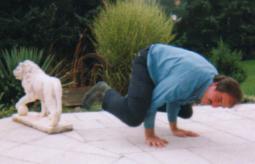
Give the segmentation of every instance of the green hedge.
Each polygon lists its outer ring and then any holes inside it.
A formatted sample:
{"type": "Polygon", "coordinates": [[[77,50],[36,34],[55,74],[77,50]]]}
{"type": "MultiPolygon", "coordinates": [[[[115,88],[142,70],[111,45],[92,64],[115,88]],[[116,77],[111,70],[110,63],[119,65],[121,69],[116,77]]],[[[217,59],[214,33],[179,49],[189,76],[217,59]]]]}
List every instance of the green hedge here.
{"type": "MultiPolygon", "coordinates": [[[[20,0],[16,1],[10,0],[1,0],[0,11],[0,50],[5,49],[11,49],[14,47],[34,47],[40,49],[44,49],[46,53],[49,51],[55,54],[61,58],[66,57],[71,58],[74,52],[75,46],[79,39],[80,34],[86,28],[88,29],[88,25],[92,19],[98,12],[102,3],[102,0],[52,0],[35,1],[31,0],[20,0]]],[[[87,30],[85,37],[86,37],[86,51],[93,51],[94,48],[89,38],[92,38],[90,31],[87,30]]]]}
{"type": "Polygon", "coordinates": [[[239,50],[243,52],[243,59],[255,58],[255,49],[254,45],[255,39],[255,25],[254,21],[255,13],[255,0],[222,0],[218,1],[206,0],[195,0],[189,1],[185,0],[181,2],[185,5],[185,12],[181,14],[182,18],[181,21],[177,24],[175,29],[177,34],[176,40],[177,44],[181,44],[182,46],[199,52],[203,54],[210,52],[212,48],[216,46],[218,41],[222,38],[229,46],[233,50],[239,50]]]}

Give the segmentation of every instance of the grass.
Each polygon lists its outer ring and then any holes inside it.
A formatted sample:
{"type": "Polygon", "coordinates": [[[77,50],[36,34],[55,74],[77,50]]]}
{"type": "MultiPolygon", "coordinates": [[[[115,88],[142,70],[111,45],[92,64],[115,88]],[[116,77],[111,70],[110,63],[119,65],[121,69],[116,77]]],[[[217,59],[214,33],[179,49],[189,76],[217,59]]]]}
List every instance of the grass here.
{"type": "Polygon", "coordinates": [[[255,60],[249,60],[247,61],[243,61],[241,64],[247,74],[247,78],[246,79],[241,85],[241,87],[245,95],[255,97],[255,60]]]}

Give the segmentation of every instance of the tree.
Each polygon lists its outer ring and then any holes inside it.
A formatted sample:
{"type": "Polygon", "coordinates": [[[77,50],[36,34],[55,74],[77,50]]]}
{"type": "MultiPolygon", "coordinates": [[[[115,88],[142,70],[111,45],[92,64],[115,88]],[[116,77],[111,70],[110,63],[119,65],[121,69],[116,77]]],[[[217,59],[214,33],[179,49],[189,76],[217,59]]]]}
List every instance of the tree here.
{"type": "Polygon", "coordinates": [[[226,0],[194,0],[190,1],[187,1],[186,10],[186,14],[183,14],[182,21],[177,24],[175,29],[177,34],[176,41],[179,44],[190,49],[192,49],[201,53],[208,53],[212,48],[216,46],[221,37],[230,47],[232,49],[237,49],[242,51],[244,55],[243,56],[245,59],[255,57],[255,50],[254,46],[255,40],[255,22],[253,18],[255,17],[255,1],[251,0],[234,0],[230,1],[226,0]]]}
{"type": "MultiPolygon", "coordinates": [[[[75,45],[79,38],[80,33],[84,32],[84,28],[88,28],[88,25],[93,17],[98,12],[103,0],[100,0],[46,0],[42,1],[40,0],[5,0],[1,1],[0,16],[0,34],[1,38],[0,43],[0,49],[12,49],[12,47],[19,47],[23,46],[28,47],[35,47],[41,49],[46,49],[46,53],[49,51],[56,54],[60,57],[71,57],[74,51],[75,45]]],[[[88,38],[92,36],[89,30],[87,33],[88,48],[89,51],[93,51],[93,47],[90,40],[88,38]]]]}

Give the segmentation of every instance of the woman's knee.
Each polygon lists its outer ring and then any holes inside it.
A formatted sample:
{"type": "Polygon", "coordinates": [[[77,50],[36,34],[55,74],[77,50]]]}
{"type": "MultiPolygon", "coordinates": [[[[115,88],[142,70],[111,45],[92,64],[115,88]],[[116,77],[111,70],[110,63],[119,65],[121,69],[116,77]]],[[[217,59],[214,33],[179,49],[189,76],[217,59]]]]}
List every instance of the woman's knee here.
{"type": "Polygon", "coordinates": [[[132,127],[136,127],[140,125],[141,125],[141,123],[145,120],[143,119],[131,119],[133,120],[129,120],[127,124],[132,127]]]}

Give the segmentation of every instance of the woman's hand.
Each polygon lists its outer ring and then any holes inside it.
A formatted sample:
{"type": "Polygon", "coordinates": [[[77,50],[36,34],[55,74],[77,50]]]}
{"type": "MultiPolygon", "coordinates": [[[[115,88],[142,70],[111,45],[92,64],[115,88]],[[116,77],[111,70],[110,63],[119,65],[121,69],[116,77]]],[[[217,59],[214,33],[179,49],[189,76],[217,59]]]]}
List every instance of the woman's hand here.
{"type": "Polygon", "coordinates": [[[154,134],[154,129],[150,128],[152,129],[145,129],[145,139],[147,144],[153,147],[158,147],[158,148],[166,146],[168,143],[169,142],[164,139],[160,138],[154,134]]]}
{"type": "Polygon", "coordinates": [[[170,127],[173,134],[174,135],[180,137],[198,137],[199,135],[199,134],[192,131],[182,129],[178,128],[176,123],[170,123],[170,127]]]}
{"type": "Polygon", "coordinates": [[[177,130],[172,130],[173,135],[180,137],[197,137],[200,135],[192,131],[181,129],[175,129],[177,130]]]}

